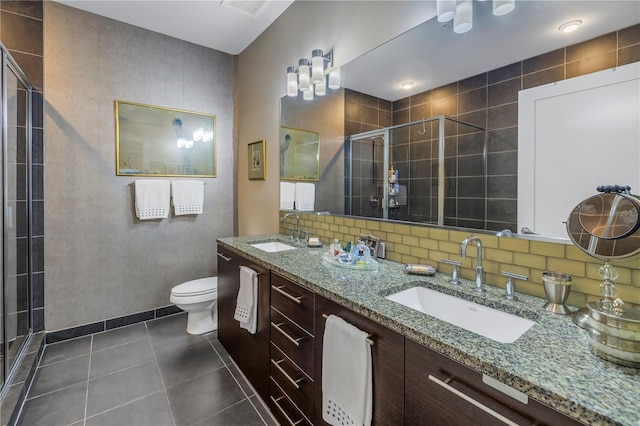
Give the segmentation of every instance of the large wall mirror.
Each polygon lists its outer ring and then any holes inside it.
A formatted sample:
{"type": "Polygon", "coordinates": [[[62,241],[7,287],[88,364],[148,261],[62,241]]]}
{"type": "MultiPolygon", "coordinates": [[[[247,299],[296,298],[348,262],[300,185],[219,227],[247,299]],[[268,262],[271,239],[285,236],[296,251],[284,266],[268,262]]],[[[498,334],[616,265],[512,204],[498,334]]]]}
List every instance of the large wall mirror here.
{"type": "Polygon", "coordinates": [[[116,175],[123,175],[206,177],[216,177],[215,138],[215,115],[153,106],[115,100],[116,136],[116,175]]]}
{"type": "MultiPolygon", "coordinates": [[[[342,89],[310,101],[286,97],[281,99],[281,126],[307,129],[333,136],[330,140],[322,139],[320,150],[328,156],[320,160],[320,173],[315,210],[341,215],[381,217],[361,212],[385,202],[373,188],[370,196],[362,197],[360,213],[350,210],[352,164],[350,154],[380,158],[384,156],[382,140],[375,135],[375,130],[393,129],[394,125],[417,122],[405,131],[403,145],[389,148],[390,161],[401,177],[429,179],[423,167],[430,167],[435,174],[434,160],[422,161],[416,157],[420,150],[435,146],[436,125],[424,127],[420,122],[444,115],[487,131],[486,139],[478,132],[463,132],[470,144],[464,146],[458,129],[447,127],[444,133],[456,136],[456,143],[448,145],[445,161],[455,166],[460,156],[473,156],[485,149],[482,179],[469,173],[445,191],[457,210],[482,210],[483,224],[470,226],[463,221],[443,224],[468,229],[521,232],[518,222],[518,91],[579,75],[586,49],[593,56],[605,50],[614,62],[608,68],[615,67],[620,53],[615,32],[640,23],[640,3],[624,1],[559,1],[517,2],[514,11],[502,17],[492,16],[490,2],[474,1],[474,25],[469,33],[457,34],[434,18],[342,66],[342,89]],[[584,17],[582,27],[569,36],[557,30],[563,22],[584,17]],[[357,146],[344,142],[349,136],[363,133],[370,136],[357,146]],[[579,53],[563,48],[588,41],[579,53]],[[480,205],[473,199],[479,191],[485,194],[484,204],[480,205]],[[415,84],[408,90],[401,89],[401,82],[411,81],[415,84]],[[610,33],[614,35],[613,47],[608,46],[610,33]],[[419,135],[421,144],[411,145],[419,135]],[[480,151],[469,151],[471,144],[480,151]],[[474,182],[473,188],[464,182],[474,182]],[[432,139],[424,137],[426,131],[432,139]]],[[[419,193],[424,201],[434,185],[424,184],[419,193]]],[[[405,204],[395,201],[394,212],[401,212],[405,204]]],[[[400,186],[407,185],[407,197],[412,197],[410,184],[405,181],[400,186]]],[[[562,170],[547,170],[548,175],[555,173],[561,179],[562,170]]],[[[557,221],[561,223],[569,215],[567,210],[557,221]]],[[[613,178],[610,184],[626,184],[613,178]]],[[[437,206],[431,210],[450,210],[437,206]]]]}

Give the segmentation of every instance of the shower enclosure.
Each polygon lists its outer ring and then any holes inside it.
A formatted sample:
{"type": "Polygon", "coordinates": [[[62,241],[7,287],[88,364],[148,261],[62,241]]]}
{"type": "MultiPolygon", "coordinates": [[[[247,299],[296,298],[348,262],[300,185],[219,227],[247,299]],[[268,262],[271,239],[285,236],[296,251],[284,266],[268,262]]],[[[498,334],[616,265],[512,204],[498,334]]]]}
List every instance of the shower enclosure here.
{"type": "Polygon", "coordinates": [[[2,272],[0,314],[1,351],[2,367],[1,377],[2,385],[0,396],[4,397],[7,387],[16,371],[31,336],[33,327],[32,309],[31,202],[31,164],[32,88],[25,76],[8,53],[4,46],[0,45],[2,51],[1,66],[1,91],[2,101],[0,105],[2,125],[2,185],[0,201],[3,215],[2,252],[0,263],[2,272]]]}
{"type": "Polygon", "coordinates": [[[345,212],[350,215],[430,224],[445,225],[479,229],[486,229],[486,131],[478,126],[445,116],[427,119],[353,135],[349,139],[346,159],[345,212]]]}

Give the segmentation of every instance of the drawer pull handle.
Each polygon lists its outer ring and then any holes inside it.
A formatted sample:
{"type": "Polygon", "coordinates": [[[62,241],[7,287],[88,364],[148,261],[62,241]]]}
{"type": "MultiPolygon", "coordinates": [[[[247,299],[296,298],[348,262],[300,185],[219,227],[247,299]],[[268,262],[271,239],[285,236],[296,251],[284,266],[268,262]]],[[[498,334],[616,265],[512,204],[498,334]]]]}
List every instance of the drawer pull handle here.
{"type": "Polygon", "coordinates": [[[273,322],[271,322],[271,325],[284,336],[294,344],[299,347],[299,341],[304,339],[304,337],[303,337],[296,339],[291,336],[282,329],[280,327],[285,323],[280,323],[276,324],[273,322]]]}
{"type": "Polygon", "coordinates": [[[275,361],[271,359],[272,364],[275,366],[296,389],[300,389],[298,383],[304,380],[304,377],[301,378],[297,380],[295,380],[288,374],[286,372],[279,364],[283,362],[284,360],[275,361]]]}
{"type": "Polygon", "coordinates": [[[437,378],[429,374],[428,378],[435,383],[445,389],[468,402],[486,413],[499,420],[505,424],[512,426],[518,426],[518,424],[512,421],[493,410],[460,391],[454,388],[447,383],[451,381],[450,378],[443,382],[437,378]]]}
{"type": "Polygon", "coordinates": [[[277,286],[277,287],[272,285],[272,288],[279,293],[290,300],[298,304],[301,304],[301,300],[303,296],[296,297],[288,293],[283,290],[284,286],[277,286]]]}
{"type": "Polygon", "coordinates": [[[230,257],[228,257],[220,253],[217,253],[217,256],[221,258],[227,262],[229,262],[233,259],[230,257]]]}
{"type": "Polygon", "coordinates": [[[282,396],[278,398],[277,399],[272,396],[270,396],[270,397],[272,401],[290,424],[293,426],[295,426],[299,424],[304,420],[302,419],[301,419],[296,422],[292,421],[287,414],[284,409],[280,406],[279,401],[283,399],[284,397],[282,396]]]}

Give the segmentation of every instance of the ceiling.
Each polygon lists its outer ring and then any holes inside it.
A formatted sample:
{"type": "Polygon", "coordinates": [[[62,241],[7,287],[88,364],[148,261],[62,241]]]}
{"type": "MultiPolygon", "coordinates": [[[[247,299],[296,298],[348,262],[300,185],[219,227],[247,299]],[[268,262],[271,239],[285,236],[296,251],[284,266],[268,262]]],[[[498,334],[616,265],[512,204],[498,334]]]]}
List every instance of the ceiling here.
{"type": "MultiPolygon", "coordinates": [[[[569,45],[581,42],[640,22],[640,0],[517,0],[515,9],[505,16],[494,16],[491,11],[491,1],[474,0],[473,28],[468,33],[456,34],[451,27],[451,22],[442,24],[434,17],[404,34],[342,66],[342,85],[357,91],[393,101],[569,45]],[[561,24],[572,19],[580,19],[584,24],[576,31],[567,35],[557,30],[561,24]],[[415,86],[408,90],[400,89],[400,82],[413,81],[415,86]]],[[[249,45],[292,4],[293,0],[149,0],[125,1],[103,0],[55,0],[60,3],[231,54],[239,54],[249,45]]],[[[375,32],[375,26],[385,23],[372,23],[371,30],[375,32]]]]}
{"type": "Polygon", "coordinates": [[[110,0],[54,0],[60,3],[106,17],[234,55],[239,54],[248,46],[292,4],[294,0],[136,0],[132,1],[110,0]]]}

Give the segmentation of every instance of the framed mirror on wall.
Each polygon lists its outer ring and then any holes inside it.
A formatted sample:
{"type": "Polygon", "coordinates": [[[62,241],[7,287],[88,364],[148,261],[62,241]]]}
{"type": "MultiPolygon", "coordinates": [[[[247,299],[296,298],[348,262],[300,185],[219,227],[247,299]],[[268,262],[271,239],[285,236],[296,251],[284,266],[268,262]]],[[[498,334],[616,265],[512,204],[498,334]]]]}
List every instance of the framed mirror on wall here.
{"type": "Polygon", "coordinates": [[[319,141],[320,137],[319,133],[285,127],[280,127],[280,180],[307,181],[318,181],[320,176],[319,163],[319,141]]]}
{"type": "Polygon", "coordinates": [[[115,101],[116,141],[116,175],[203,177],[216,177],[216,139],[215,135],[216,115],[121,101],[115,101]]]}

